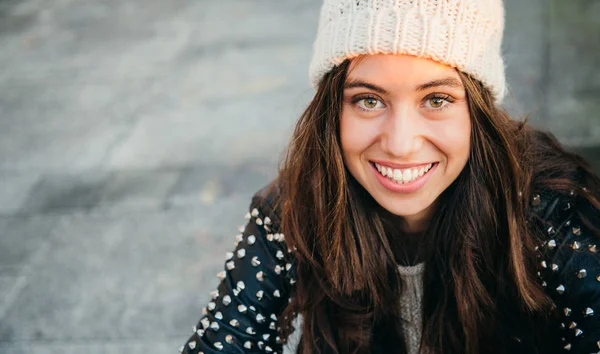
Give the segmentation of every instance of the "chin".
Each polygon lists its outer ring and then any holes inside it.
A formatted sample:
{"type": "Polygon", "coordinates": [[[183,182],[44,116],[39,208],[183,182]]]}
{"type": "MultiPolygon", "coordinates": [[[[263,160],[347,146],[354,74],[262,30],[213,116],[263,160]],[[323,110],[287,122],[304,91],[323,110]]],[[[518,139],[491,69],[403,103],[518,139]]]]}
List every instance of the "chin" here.
{"type": "Polygon", "coordinates": [[[375,199],[379,205],[389,212],[395,215],[403,217],[413,217],[421,214],[427,209],[430,204],[420,203],[416,201],[404,200],[406,201],[393,201],[388,198],[382,197],[386,200],[381,200],[378,198],[375,199]]]}

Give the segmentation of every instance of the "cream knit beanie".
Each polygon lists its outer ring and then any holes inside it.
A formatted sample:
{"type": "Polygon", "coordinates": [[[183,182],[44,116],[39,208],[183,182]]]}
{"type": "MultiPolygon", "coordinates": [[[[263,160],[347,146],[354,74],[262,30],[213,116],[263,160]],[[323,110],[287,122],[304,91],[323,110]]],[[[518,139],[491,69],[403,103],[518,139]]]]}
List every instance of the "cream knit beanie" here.
{"type": "Polygon", "coordinates": [[[324,75],[345,60],[365,54],[406,54],[434,60],[456,68],[476,78],[489,88],[499,104],[505,94],[506,86],[503,60],[501,54],[501,45],[504,26],[504,10],[502,0],[325,0],[321,10],[317,36],[313,46],[313,55],[309,70],[312,84],[316,88],[324,75]]]}

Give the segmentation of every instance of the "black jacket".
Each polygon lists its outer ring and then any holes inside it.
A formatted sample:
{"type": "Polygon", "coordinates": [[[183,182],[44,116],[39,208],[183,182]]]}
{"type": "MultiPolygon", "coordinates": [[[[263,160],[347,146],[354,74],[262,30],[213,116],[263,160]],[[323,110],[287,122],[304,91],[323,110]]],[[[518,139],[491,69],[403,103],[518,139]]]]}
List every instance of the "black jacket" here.
{"type": "MultiPolygon", "coordinates": [[[[224,270],[217,276],[222,279],[217,289],[211,293],[212,299],[203,310],[203,314],[192,335],[181,349],[183,353],[283,353],[282,344],[278,336],[279,316],[287,304],[295,281],[294,254],[285,244],[285,237],[280,229],[278,213],[273,206],[273,195],[268,195],[265,188],[254,195],[247,216],[248,222],[237,238],[235,251],[227,254],[224,270]]],[[[592,221],[592,227],[600,228],[600,212],[586,202],[582,202],[574,195],[560,195],[553,193],[545,193],[534,197],[531,203],[531,222],[543,230],[544,238],[538,249],[540,282],[557,307],[562,320],[556,329],[561,335],[560,348],[553,348],[552,352],[579,353],[600,353],[600,254],[600,241],[580,219],[579,215],[583,214],[592,221]]]]}

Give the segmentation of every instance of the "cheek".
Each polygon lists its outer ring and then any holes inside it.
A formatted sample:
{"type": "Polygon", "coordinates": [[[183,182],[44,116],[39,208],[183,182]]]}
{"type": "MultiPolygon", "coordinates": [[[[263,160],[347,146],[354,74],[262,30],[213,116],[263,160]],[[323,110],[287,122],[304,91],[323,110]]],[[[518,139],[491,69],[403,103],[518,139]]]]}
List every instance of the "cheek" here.
{"type": "Polygon", "coordinates": [[[343,152],[346,158],[359,154],[365,150],[369,146],[369,142],[371,138],[369,132],[368,134],[369,125],[353,116],[342,112],[340,120],[340,138],[343,152]]]}
{"type": "Polygon", "coordinates": [[[467,112],[463,112],[458,119],[449,120],[446,124],[439,126],[436,133],[438,144],[438,146],[447,157],[449,161],[449,164],[455,164],[462,168],[468,159],[470,153],[471,129],[471,122],[467,112]]]}

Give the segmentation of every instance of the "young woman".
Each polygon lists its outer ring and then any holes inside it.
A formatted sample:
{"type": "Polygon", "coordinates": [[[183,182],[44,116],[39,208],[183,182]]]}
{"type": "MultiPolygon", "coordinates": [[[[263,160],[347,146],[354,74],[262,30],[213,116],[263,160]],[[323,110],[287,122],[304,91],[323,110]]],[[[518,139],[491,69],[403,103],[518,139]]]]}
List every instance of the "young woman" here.
{"type": "Polygon", "coordinates": [[[581,158],[565,151],[551,135],[510,119],[498,105],[505,94],[504,67],[500,52],[504,13],[501,0],[327,0],[323,6],[310,72],[317,93],[299,120],[278,178],[252,198],[247,224],[237,237],[237,246],[227,257],[221,282],[182,351],[186,353],[281,353],[293,330],[292,322],[300,317],[298,353],[591,353],[600,351],[600,180],[581,158]]]}

